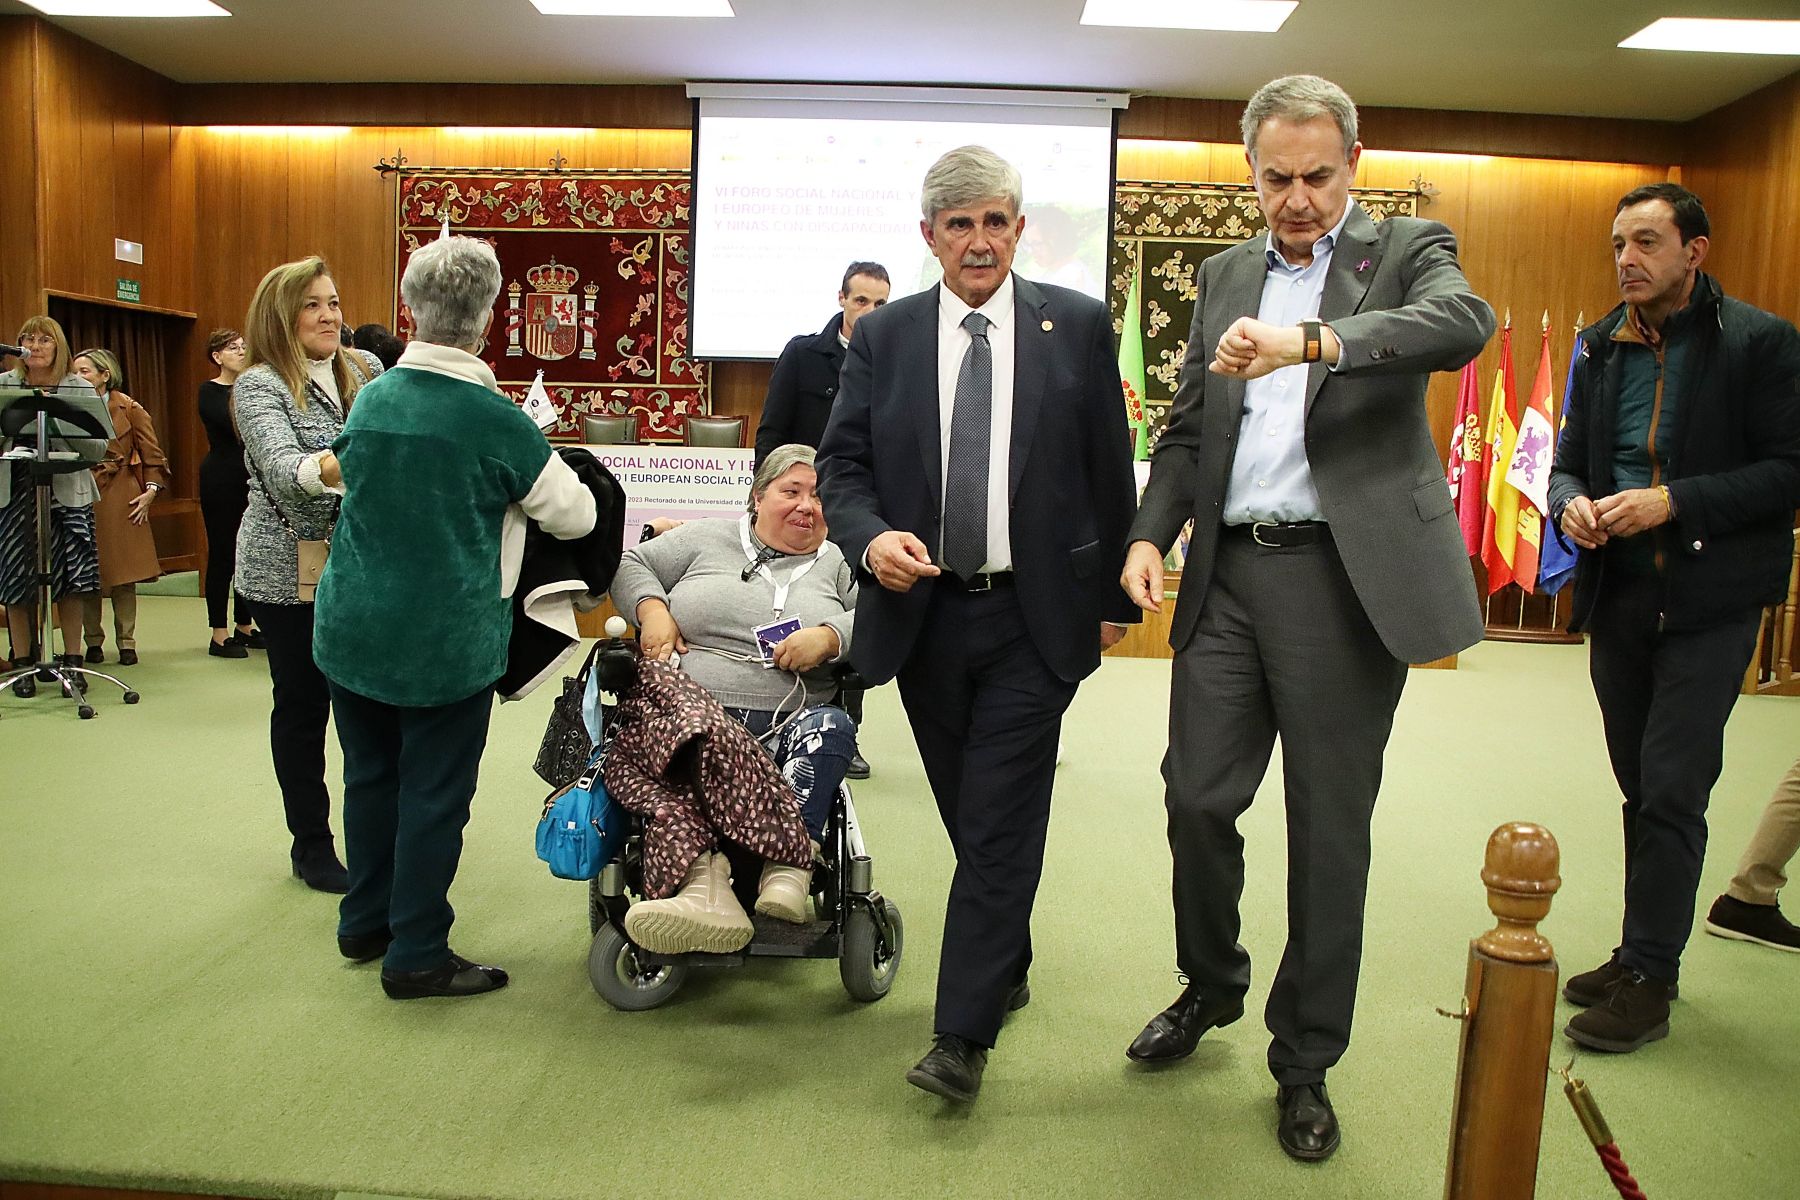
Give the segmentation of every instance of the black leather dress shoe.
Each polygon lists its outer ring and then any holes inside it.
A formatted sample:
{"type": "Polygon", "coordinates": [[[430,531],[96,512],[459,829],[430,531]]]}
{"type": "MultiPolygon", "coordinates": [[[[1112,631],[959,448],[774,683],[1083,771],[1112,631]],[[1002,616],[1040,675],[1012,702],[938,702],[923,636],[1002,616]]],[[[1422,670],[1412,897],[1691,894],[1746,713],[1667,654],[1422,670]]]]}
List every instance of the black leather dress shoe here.
{"type": "Polygon", "coordinates": [[[1010,1013],[1021,1009],[1030,1003],[1031,995],[1028,979],[1021,979],[1012,989],[1008,997],[1006,1011],[1010,1013]]]}
{"type": "Polygon", "coordinates": [[[385,994],[394,999],[471,996],[493,991],[506,986],[509,980],[507,972],[498,967],[479,965],[452,954],[449,960],[440,967],[422,971],[394,972],[383,969],[381,980],[385,994]]]}
{"type": "Polygon", "coordinates": [[[1289,1156],[1301,1161],[1316,1162],[1330,1157],[1340,1145],[1340,1130],[1323,1081],[1316,1083],[1279,1088],[1277,1100],[1280,1108],[1277,1135],[1281,1147],[1289,1156]]]}
{"type": "Polygon", "coordinates": [[[871,773],[871,768],[859,751],[852,755],[846,774],[848,778],[855,780],[861,780],[869,778],[871,773]]]}
{"type": "Polygon", "coordinates": [[[362,964],[383,957],[392,940],[391,930],[384,929],[373,933],[358,935],[338,935],[338,947],[342,956],[355,963],[362,964]]]}
{"type": "Polygon", "coordinates": [[[120,666],[134,666],[138,664],[139,660],[138,655],[135,649],[122,649],[119,653],[119,657],[118,661],[120,666]]]}
{"type": "Polygon", "coordinates": [[[1244,1015],[1242,997],[1211,993],[1195,985],[1190,985],[1175,1002],[1152,1019],[1128,1047],[1127,1056],[1134,1061],[1146,1063],[1162,1063],[1176,1061],[1192,1054],[1200,1038],[1208,1029],[1225,1027],[1244,1015]]]}
{"type": "Polygon", "coordinates": [[[85,659],[87,664],[99,664],[105,662],[105,655],[102,645],[91,645],[86,648],[85,659]]]}
{"type": "Polygon", "coordinates": [[[938,1035],[931,1050],[906,1075],[906,1081],[916,1087],[944,1098],[963,1103],[972,1102],[978,1093],[988,1054],[988,1049],[957,1035],[938,1035]]]}

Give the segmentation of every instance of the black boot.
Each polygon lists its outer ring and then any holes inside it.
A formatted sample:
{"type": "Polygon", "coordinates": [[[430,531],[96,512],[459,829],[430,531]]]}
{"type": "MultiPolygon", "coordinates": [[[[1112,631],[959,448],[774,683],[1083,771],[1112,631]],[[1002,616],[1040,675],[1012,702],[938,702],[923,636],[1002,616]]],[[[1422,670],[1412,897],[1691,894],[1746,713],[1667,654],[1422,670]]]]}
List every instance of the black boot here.
{"type": "Polygon", "coordinates": [[[328,839],[321,843],[295,847],[292,853],[293,876],[303,880],[309,888],[326,893],[342,895],[349,891],[348,871],[336,855],[333,843],[328,839]]]}
{"type": "MultiPolygon", "coordinates": [[[[36,692],[36,685],[35,672],[20,675],[11,685],[15,695],[21,698],[32,698],[36,692]]],[[[33,665],[34,660],[30,658],[13,658],[12,663],[14,668],[26,667],[33,665]]]]}

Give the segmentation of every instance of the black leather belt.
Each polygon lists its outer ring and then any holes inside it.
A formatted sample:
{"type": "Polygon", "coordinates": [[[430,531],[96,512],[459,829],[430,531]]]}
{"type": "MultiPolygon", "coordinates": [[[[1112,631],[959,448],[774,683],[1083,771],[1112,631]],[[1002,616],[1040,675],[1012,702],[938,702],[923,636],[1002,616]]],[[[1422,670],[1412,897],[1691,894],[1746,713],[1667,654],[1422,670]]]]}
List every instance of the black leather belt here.
{"type": "Polygon", "coordinates": [[[946,585],[958,591],[974,593],[991,591],[999,588],[1012,586],[1014,582],[1014,573],[1010,571],[990,573],[980,573],[966,578],[947,571],[940,577],[946,585]]]}
{"type": "Polygon", "coordinates": [[[1326,521],[1299,521],[1295,522],[1257,522],[1225,526],[1225,533],[1249,539],[1264,548],[1288,548],[1316,544],[1327,540],[1331,537],[1329,525],[1326,521]]]}

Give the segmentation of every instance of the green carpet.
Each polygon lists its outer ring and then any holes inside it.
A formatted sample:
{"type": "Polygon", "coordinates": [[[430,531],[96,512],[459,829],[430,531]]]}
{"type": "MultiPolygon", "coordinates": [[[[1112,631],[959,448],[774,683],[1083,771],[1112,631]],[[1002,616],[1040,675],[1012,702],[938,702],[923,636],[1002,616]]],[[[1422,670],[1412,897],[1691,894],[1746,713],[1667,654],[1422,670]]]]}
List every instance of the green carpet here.
{"type": "MultiPolygon", "coordinates": [[[[904,909],[909,943],[894,994],[871,1006],[849,1001],[830,962],[762,963],[696,977],[667,1007],[637,1016],[613,1012],[589,988],[584,889],[549,877],[530,848],[544,789],[528,770],[551,694],[498,709],[456,891],[458,951],[509,967],[512,987],[477,1000],[392,1003],[380,993],[375,967],[348,967],[334,951],[334,902],[288,878],[285,836],[267,753],[265,662],[207,658],[202,601],[149,595],[141,603],[141,706],[126,708],[96,684],[99,719],[82,723],[55,697],[0,701],[0,1177],[278,1198],[354,1193],[533,1200],[613,1194],[679,1196],[1437,1197],[1441,1192],[1457,1028],[1432,1010],[1458,1006],[1468,940],[1490,924],[1478,875],[1486,835],[1508,818],[1541,820],[1560,838],[1565,883],[1545,927],[1570,972],[1599,963],[1616,939],[1620,861],[1616,806],[1581,648],[1484,645],[1463,656],[1462,670],[1413,672],[1387,760],[1356,1038],[1331,1083],[1346,1142],[1329,1164],[1302,1168],[1278,1152],[1260,1009],[1284,933],[1280,784],[1269,784],[1243,823],[1250,855],[1244,939],[1257,959],[1250,1014],[1173,1070],[1140,1072],[1121,1053],[1143,1021],[1175,996],[1160,782],[1168,664],[1112,661],[1082,689],[1071,715],[1036,926],[1032,1004],[1010,1020],[974,1108],[959,1112],[905,1085],[900,1076],[926,1047],[949,854],[891,687],[870,694],[864,747],[876,774],[856,790],[880,885],[904,909]]],[[[1698,935],[1690,945],[1671,1037],[1629,1057],[1577,1061],[1651,1197],[1768,1197],[1800,1194],[1800,1147],[1793,1135],[1800,1064],[1800,958],[1698,935]]],[[[1748,699],[1732,718],[1702,904],[1720,890],[1773,784],[1795,757],[1796,701],[1748,699]]],[[[1556,1089],[1549,1096],[1538,1195],[1560,1199],[1613,1194],[1556,1089]]]]}

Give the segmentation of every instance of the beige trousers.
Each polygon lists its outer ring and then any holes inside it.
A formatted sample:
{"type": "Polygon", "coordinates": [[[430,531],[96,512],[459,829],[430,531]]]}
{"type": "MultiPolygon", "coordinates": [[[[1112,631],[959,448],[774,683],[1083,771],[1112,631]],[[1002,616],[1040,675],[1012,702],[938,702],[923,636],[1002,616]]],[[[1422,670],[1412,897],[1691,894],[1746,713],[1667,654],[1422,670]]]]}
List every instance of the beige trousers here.
{"type": "MultiPolygon", "coordinates": [[[[135,649],[135,634],[137,611],[137,595],[135,583],[117,585],[102,594],[112,603],[117,649],[135,649]]],[[[88,646],[100,646],[105,642],[101,608],[102,592],[81,596],[84,639],[88,646]]]]}
{"type": "Polygon", "coordinates": [[[1727,890],[1729,895],[1745,903],[1760,905],[1773,905],[1787,880],[1785,868],[1800,847],[1800,760],[1796,762],[1778,784],[1740,861],[1736,873],[1727,890]]]}

